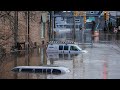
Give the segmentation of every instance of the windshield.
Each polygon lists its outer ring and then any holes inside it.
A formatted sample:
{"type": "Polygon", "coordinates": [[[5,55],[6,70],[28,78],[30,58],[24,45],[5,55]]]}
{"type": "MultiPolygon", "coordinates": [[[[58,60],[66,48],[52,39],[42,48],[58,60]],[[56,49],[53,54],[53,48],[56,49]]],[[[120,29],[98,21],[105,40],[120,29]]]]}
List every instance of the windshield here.
{"type": "Polygon", "coordinates": [[[79,46],[75,45],[77,49],[82,50],[79,46]]]}

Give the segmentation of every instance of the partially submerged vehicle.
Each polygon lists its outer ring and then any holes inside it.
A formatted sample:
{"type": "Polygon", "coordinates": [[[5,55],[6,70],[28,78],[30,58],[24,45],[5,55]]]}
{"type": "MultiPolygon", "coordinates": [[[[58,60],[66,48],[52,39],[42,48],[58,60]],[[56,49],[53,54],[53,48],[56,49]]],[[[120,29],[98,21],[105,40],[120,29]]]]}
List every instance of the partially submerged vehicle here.
{"type": "Polygon", "coordinates": [[[13,68],[12,71],[17,72],[23,72],[36,73],[41,73],[54,74],[64,74],[69,72],[71,71],[67,68],[65,67],[55,66],[51,66],[48,65],[44,66],[18,66],[13,68]]]}
{"type": "Polygon", "coordinates": [[[62,42],[52,41],[50,42],[49,43],[47,47],[47,50],[45,51],[50,52],[63,53],[75,53],[86,52],[86,50],[83,50],[78,46],[79,45],[73,42],[62,42]]]}

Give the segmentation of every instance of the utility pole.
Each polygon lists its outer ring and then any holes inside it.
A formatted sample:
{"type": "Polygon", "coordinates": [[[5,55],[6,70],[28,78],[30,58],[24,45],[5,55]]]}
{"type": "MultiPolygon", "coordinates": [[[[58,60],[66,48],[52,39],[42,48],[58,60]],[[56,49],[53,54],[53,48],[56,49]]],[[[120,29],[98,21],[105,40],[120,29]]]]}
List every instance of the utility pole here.
{"type": "Polygon", "coordinates": [[[73,16],[73,40],[75,43],[75,31],[76,27],[75,22],[75,16],[73,16]]]}
{"type": "MultiPolygon", "coordinates": [[[[17,43],[18,41],[18,11],[14,11],[14,33],[13,31],[14,35],[14,44],[16,50],[18,47],[17,43]]],[[[18,66],[17,65],[17,58],[18,54],[17,56],[18,51],[15,51],[14,54],[14,67],[18,66]]],[[[14,79],[17,79],[17,74],[15,72],[14,77],[14,79]]]]}
{"type": "Polygon", "coordinates": [[[48,12],[50,13],[50,17],[49,30],[49,41],[53,40],[52,39],[52,11],[48,12]]]}
{"type": "Polygon", "coordinates": [[[29,11],[26,11],[26,37],[25,44],[27,52],[29,53],[29,11]]]}
{"type": "Polygon", "coordinates": [[[83,14],[83,18],[82,22],[83,20],[82,25],[82,44],[83,44],[82,48],[84,49],[85,45],[85,39],[84,41],[85,32],[84,31],[86,27],[85,28],[86,20],[86,12],[84,10],[83,14]]]}
{"type": "Polygon", "coordinates": [[[51,11],[49,11],[49,33],[48,31],[49,35],[49,41],[51,41],[51,11]]]}
{"type": "Polygon", "coordinates": [[[25,43],[26,55],[25,57],[26,61],[26,65],[30,66],[29,65],[29,58],[30,60],[29,55],[29,11],[27,11],[25,12],[26,16],[26,34],[25,43]]]}
{"type": "Polygon", "coordinates": [[[14,40],[15,46],[17,46],[18,38],[18,11],[15,11],[14,14],[14,40]]]}
{"type": "Polygon", "coordinates": [[[52,41],[54,41],[54,11],[52,11],[52,41]]]}
{"type": "MultiPolygon", "coordinates": [[[[19,48],[18,47],[17,45],[18,39],[18,11],[14,11],[14,44],[16,48],[15,49],[19,48]]],[[[14,54],[14,67],[17,66],[17,55],[18,51],[15,51],[14,54]]],[[[17,76],[18,75],[14,74],[14,77],[17,78],[17,76]]]]}
{"type": "Polygon", "coordinates": [[[75,34],[76,28],[75,21],[75,17],[78,16],[78,11],[74,11],[73,14],[73,41],[75,42],[76,37],[75,34]]]}

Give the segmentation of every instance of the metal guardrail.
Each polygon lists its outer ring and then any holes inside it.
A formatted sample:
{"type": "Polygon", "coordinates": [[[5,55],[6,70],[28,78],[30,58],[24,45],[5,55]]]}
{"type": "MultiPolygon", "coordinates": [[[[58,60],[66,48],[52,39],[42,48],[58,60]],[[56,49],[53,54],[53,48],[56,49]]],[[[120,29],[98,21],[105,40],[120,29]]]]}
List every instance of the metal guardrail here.
{"type": "Polygon", "coordinates": [[[116,40],[115,43],[120,49],[120,40],[116,40]]]}
{"type": "Polygon", "coordinates": [[[74,44],[76,42],[71,41],[67,41],[67,40],[63,42],[61,41],[50,41],[49,44],[74,44]]]}
{"type": "Polygon", "coordinates": [[[100,42],[105,43],[111,43],[117,41],[115,40],[120,40],[120,34],[115,34],[117,33],[112,34],[108,33],[103,33],[99,35],[99,42],[102,43],[100,42]]]}
{"type": "MultiPolygon", "coordinates": [[[[91,33],[91,30],[83,30],[85,31],[81,30],[79,30],[75,32],[75,42],[76,42],[80,45],[84,45],[82,44],[87,45],[93,45],[93,41],[91,33]]],[[[68,33],[60,34],[60,32],[57,36],[56,34],[55,41],[73,41],[73,34],[70,32],[66,32],[68,33]]]]}

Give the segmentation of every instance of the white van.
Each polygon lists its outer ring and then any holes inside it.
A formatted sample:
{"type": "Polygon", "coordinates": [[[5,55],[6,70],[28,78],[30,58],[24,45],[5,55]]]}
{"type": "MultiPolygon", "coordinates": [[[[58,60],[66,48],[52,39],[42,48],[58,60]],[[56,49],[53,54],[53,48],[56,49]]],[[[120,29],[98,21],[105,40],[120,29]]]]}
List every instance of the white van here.
{"type": "Polygon", "coordinates": [[[73,42],[57,42],[53,41],[55,42],[50,42],[47,47],[47,50],[45,51],[50,52],[63,53],[74,53],[85,52],[85,50],[82,50],[78,45],[73,42]]]}

